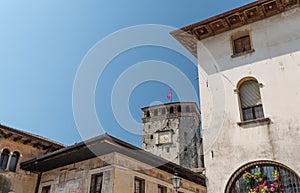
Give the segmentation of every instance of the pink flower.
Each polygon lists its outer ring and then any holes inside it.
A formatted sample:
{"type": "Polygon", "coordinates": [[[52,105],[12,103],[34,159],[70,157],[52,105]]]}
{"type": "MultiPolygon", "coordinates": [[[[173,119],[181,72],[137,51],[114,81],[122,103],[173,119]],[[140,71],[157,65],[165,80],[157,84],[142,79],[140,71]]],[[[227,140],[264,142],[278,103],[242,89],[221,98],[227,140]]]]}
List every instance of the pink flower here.
{"type": "Polygon", "coordinates": [[[271,192],[274,192],[276,190],[274,189],[276,188],[272,187],[270,188],[271,192]]]}
{"type": "Polygon", "coordinates": [[[266,186],[264,186],[264,190],[268,190],[268,187],[266,186]]]}

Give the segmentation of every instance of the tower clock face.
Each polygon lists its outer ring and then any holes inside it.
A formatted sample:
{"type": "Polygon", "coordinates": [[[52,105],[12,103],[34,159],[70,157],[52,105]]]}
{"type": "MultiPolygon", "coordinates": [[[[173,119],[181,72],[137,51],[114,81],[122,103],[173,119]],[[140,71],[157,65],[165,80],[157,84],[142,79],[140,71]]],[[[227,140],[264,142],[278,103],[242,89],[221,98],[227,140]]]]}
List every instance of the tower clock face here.
{"type": "Polygon", "coordinates": [[[171,133],[170,131],[166,132],[162,132],[158,133],[158,138],[159,144],[171,143],[172,142],[171,133]]]}

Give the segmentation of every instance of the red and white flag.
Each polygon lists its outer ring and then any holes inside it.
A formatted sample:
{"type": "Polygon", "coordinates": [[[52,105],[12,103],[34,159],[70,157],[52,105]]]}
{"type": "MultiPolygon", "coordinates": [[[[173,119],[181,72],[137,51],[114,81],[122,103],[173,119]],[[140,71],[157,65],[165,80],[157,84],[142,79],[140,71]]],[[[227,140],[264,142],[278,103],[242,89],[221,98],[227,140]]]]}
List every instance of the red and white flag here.
{"type": "Polygon", "coordinates": [[[171,90],[168,92],[167,99],[170,100],[172,96],[172,92],[171,90]]]}

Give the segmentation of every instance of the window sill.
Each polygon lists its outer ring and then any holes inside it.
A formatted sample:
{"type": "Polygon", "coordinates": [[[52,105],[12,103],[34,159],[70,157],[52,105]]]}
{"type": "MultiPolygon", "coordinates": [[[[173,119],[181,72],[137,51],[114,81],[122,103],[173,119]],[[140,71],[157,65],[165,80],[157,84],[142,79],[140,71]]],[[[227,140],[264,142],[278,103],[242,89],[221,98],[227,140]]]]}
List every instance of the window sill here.
{"type": "Polygon", "coordinates": [[[231,55],[231,58],[235,58],[243,55],[249,54],[255,52],[255,50],[253,49],[249,50],[248,50],[244,52],[238,53],[231,55]]]}
{"type": "Polygon", "coordinates": [[[251,124],[255,123],[264,124],[270,124],[270,118],[258,118],[260,119],[255,119],[251,120],[243,121],[236,123],[240,126],[248,125],[251,124]]]}

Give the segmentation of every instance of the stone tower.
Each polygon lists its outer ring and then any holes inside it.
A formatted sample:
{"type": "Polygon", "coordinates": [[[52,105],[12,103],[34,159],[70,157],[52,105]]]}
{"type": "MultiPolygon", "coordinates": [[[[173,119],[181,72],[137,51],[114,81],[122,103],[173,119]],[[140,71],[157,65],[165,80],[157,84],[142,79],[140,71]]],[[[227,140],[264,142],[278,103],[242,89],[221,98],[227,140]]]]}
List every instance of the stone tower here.
{"type": "Polygon", "coordinates": [[[172,103],[142,108],[143,114],[142,120],[143,122],[143,137],[142,146],[143,150],[147,151],[161,157],[187,168],[197,168],[202,167],[200,144],[200,112],[196,104],[192,102],[175,102],[177,103],[172,103]]]}

